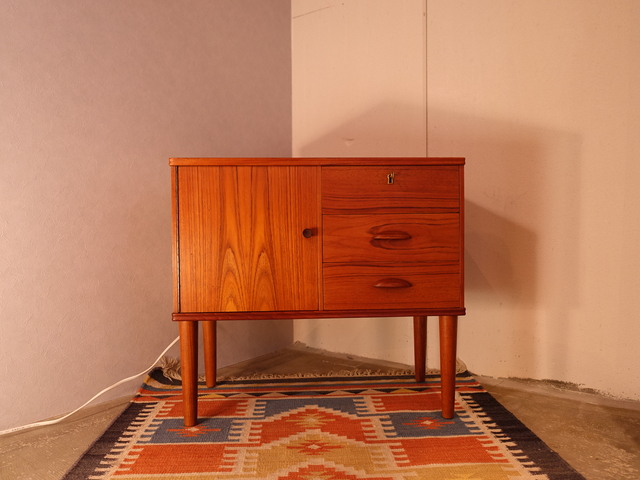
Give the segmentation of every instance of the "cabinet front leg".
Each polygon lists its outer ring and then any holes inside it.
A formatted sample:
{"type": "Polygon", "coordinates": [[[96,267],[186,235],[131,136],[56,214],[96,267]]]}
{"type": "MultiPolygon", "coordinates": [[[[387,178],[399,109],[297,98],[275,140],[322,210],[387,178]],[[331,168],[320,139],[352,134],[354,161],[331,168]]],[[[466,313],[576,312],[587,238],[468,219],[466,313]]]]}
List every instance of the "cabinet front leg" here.
{"type": "Polygon", "coordinates": [[[440,349],[441,387],[442,411],[442,416],[448,419],[454,417],[455,392],[455,387],[457,348],[457,332],[458,316],[440,316],[439,321],[440,349]]]}
{"type": "Polygon", "coordinates": [[[204,357],[205,369],[206,385],[209,389],[215,387],[216,383],[216,372],[217,370],[216,355],[217,350],[216,345],[217,338],[216,333],[216,321],[202,321],[203,331],[203,337],[204,357]]]}
{"type": "Polygon", "coordinates": [[[191,321],[179,321],[180,339],[181,361],[181,369],[183,396],[184,424],[187,428],[196,425],[197,421],[197,383],[198,359],[197,355],[198,349],[198,326],[197,322],[191,321]]]}
{"type": "Polygon", "coordinates": [[[415,380],[418,382],[425,382],[426,364],[426,348],[427,326],[427,316],[416,316],[414,319],[414,354],[415,376],[415,380]]]}

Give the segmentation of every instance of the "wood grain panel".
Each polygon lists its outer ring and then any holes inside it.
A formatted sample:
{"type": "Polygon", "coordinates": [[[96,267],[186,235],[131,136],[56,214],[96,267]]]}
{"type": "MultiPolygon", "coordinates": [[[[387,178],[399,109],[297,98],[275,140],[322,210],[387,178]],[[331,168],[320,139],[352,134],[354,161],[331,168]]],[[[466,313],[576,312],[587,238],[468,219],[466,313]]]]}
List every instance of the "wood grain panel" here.
{"type": "Polygon", "coordinates": [[[460,201],[460,229],[459,233],[460,243],[460,254],[459,261],[461,278],[460,283],[460,291],[461,305],[465,305],[465,285],[464,287],[465,272],[464,267],[465,263],[464,259],[465,245],[465,209],[464,186],[464,167],[462,164],[459,168],[460,201]]]}
{"type": "Polygon", "coordinates": [[[361,265],[325,264],[323,271],[324,285],[324,302],[325,310],[339,309],[346,310],[352,309],[423,308],[461,308],[459,266],[455,264],[449,265],[361,265]],[[412,285],[410,287],[390,288],[379,288],[374,286],[384,279],[399,279],[412,285]]]}
{"type": "Polygon", "coordinates": [[[178,219],[177,192],[177,177],[178,167],[171,167],[171,187],[172,209],[172,269],[173,275],[172,282],[173,290],[173,309],[174,313],[180,311],[180,299],[179,293],[180,289],[179,274],[180,269],[179,248],[178,219]]]}
{"type": "Polygon", "coordinates": [[[317,234],[307,239],[301,233],[307,227],[317,232],[317,169],[313,167],[229,167],[201,166],[197,167],[179,167],[177,196],[180,269],[180,312],[311,310],[318,309],[318,271],[319,240],[317,234]]]}
{"type": "Polygon", "coordinates": [[[323,219],[324,241],[323,254],[325,263],[341,262],[345,263],[372,262],[421,263],[444,262],[452,263],[458,262],[460,257],[459,214],[385,214],[371,215],[325,215],[323,219]]]}
{"type": "Polygon", "coordinates": [[[334,166],[322,167],[322,204],[323,214],[358,213],[458,213],[460,206],[459,168],[455,166],[433,166],[425,167],[390,165],[388,166],[334,166]],[[393,183],[389,184],[388,175],[393,173],[393,183]]]}

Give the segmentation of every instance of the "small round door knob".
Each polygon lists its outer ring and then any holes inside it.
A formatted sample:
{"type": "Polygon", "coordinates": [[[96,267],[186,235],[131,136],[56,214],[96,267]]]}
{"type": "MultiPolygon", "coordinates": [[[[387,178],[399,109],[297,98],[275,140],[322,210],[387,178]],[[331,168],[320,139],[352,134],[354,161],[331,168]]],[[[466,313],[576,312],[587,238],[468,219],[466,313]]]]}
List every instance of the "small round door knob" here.
{"type": "Polygon", "coordinates": [[[309,238],[313,236],[313,229],[307,228],[303,230],[302,234],[305,238],[309,238]]]}

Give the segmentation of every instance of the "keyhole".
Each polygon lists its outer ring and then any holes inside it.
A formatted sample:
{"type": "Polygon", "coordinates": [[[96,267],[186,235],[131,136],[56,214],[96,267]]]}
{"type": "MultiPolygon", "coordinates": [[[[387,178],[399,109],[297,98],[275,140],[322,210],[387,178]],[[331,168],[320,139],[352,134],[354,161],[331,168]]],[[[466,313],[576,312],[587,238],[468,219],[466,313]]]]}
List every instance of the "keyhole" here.
{"type": "Polygon", "coordinates": [[[394,183],[395,172],[391,172],[391,173],[387,175],[387,181],[390,185],[394,183]]]}

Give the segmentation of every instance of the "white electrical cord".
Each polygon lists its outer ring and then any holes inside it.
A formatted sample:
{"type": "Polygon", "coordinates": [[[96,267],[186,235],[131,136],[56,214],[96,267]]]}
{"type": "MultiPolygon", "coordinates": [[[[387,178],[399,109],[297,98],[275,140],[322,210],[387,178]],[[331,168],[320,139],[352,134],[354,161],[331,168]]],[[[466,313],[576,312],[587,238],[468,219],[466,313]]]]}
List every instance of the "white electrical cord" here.
{"type": "Polygon", "coordinates": [[[22,426],[16,427],[6,430],[0,431],[0,435],[12,433],[26,429],[39,426],[46,426],[55,424],[64,420],[79,411],[101,395],[118,386],[126,382],[141,376],[147,373],[155,367],[160,361],[168,350],[178,341],[180,337],[177,337],[160,355],[156,361],[146,370],[136,375],[124,379],[104,389],[89,400],[84,404],[73,411],[59,418],[51,420],[38,422],[22,426]]]}

